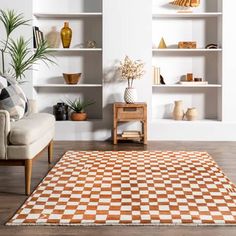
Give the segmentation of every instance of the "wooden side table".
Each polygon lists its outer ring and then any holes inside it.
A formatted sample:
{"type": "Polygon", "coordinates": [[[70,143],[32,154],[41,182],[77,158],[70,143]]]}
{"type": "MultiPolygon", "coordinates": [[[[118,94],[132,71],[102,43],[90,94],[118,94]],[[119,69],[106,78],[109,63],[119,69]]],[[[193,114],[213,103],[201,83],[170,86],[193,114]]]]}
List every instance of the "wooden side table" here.
{"type": "Polygon", "coordinates": [[[140,141],[141,141],[145,144],[147,144],[147,104],[145,103],[125,104],[127,103],[114,103],[113,106],[113,144],[118,144],[116,143],[120,140],[131,140],[135,138],[129,137],[123,137],[122,134],[118,134],[117,131],[119,121],[120,122],[135,122],[140,121],[142,125],[142,130],[140,133],[140,141]]]}

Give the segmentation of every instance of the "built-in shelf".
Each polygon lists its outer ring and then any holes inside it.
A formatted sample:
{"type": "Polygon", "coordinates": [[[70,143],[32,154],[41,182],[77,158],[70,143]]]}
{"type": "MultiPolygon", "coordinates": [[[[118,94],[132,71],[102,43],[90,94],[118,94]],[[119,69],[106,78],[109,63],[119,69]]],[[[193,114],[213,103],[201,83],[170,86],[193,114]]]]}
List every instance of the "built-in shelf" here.
{"type": "Polygon", "coordinates": [[[53,18],[51,19],[60,18],[75,18],[92,17],[101,17],[102,15],[102,13],[100,12],[85,12],[83,13],[34,13],[34,16],[37,18],[53,18]]]}
{"type": "Polygon", "coordinates": [[[222,16],[222,13],[220,12],[207,12],[203,13],[159,13],[161,14],[157,13],[153,13],[152,16],[154,18],[200,18],[217,17],[222,16]]]}
{"type": "Polygon", "coordinates": [[[206,53],[215,52],[222,52],[222,49],[221,48],[215,49],[204,49],[200,48],[194,49],[180,49],[176,48],[172,49],[170,48],[166,48],[168,49],[152,49],[153,52],[208,52],[206,53]]]}
{"type": "Polygon", "coordinates": [[[100,84],[78,84],[74,85],[62,84],[40,84],[42,85],[38,84],[40,85],[35,85],[32,87],[37,88],[77,88],[84,87],[82,88],[86,87],[84,88],[89,87],[102,87],[102,85],[100,84]]]}
{"type": "MultiPolygon", "coordinates": [[[[102,48],[49,48],[50,51],[55,52],[102,52],[102,48]]],[[[36,50],[35,48],[34,50],[36,50]]]]}
{"type": "Polygon", "coordinates": [[[174,84],[172,85],[152,85],[153,88],[220,88],[223,86],[218,84],[213,84],[197,85],[186,85],[178,84],[174,84]]]}
{"type": "Polygon", "coordinates": [[[175,125],[182,124],[187,124],[191,125],[196,124],[207,124],[220,123],[220,121],[211,119],[204,119],[192,121],[183,120],[179,121],[177,121],[173,119],[154,119],[152,122],[155,124],[177,124],[175,125]]]}
{"type": "Polygon", "coordinates": [[[65,121],[56,121],[56,124],[66,124],[70,125],[77,124],[77,125],[82,124],[94,122],[101,122],[101,119],[89,119],[85,121],[73,121],[69,120],[65,121]]]}

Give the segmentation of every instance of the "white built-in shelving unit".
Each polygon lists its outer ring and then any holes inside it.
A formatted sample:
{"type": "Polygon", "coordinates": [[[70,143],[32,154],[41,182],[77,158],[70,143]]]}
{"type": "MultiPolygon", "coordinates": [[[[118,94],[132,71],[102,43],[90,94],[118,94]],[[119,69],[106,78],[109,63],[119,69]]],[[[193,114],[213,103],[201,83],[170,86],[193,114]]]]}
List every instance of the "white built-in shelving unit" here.
{"type": "MultiPolygon", "coordinates": [[[[36,66],[33,72],[33,82],[34,93],[39,105],[39,111],[52,113],[52,107],[58,102],[68,99],[79,98],[96,102],[93,106],[87,107],[87,111],[89,119],[87,123],[94,120],[98,120],[102,119],[103,109],[103,68],[102,64],[103,52],[103,11],[102,0],[91,1],[91,0],[39,0],[33,0],[33,25],[38,26],[43,33],[45,38],[53,29],[60,37],[60,31],[63,26],[65,21],[69,22],[70,27],[73,31],[71,46],[67,49],[63,48],[61,42],[59,48],[51,48],[56,64],[48,67],[43,63],[36,66]],[[78,84],[74,85],[66,85],[63,78],[63,73],[82,73],[82,77],[78,84]],[[96,42],[96,48],[86,48],[87,42],[91,40],[96,42]]],[[[66,124],[71,125],[71,121],[63,122],[63,127],[66,128],[66,124]]],[[[78,125],[84,125],[84,121],[78,125]]]]}
{"type": "Polygon", "coordinates": [[[173,121],[172,117],[172,113],[175,100],[183,100],[185,110],[190,107],[196,107],[199,114],[199,120],[194,122],[190,122],[191,125],[204,122],[209,122],[209,123],[222,121],[222,55],[223,51],[222,44],[222,0],[202,0],[199,8],[192,8],[192,13],[179,11],[184,9],[179,9],[170,5],[165,0],[153,0],[152,27],[153,34],[152,38],[153,46],[152,52],[153,56],[153,66],[160,67],[161,74],[164,78],[166,85],[152,85],[152,120],[154,123],[173,124],[185,124],[184,120],[180,122],[173,121]],[[193,73],[195,77],[200,77],[209,82],[205,85],[184,85],[178,84],[180,78],[188,73],[193,73]],[[197,41],[197,49],[178,49],[178,41],[197,41]],[[157,47],[162,37],[163,37],[167,45],[167,49],[158,49],[157,47]],[[219,45],[217,49],[206,49],[205,46],[212,43],[219,45]]]}

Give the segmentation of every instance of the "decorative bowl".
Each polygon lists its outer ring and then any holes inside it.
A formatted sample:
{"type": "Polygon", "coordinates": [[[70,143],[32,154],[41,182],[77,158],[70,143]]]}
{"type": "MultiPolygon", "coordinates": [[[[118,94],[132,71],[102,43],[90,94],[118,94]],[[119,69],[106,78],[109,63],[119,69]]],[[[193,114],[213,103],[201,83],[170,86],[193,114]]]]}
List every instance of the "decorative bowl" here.
{"type": "Polygon", "coordinates": [[[63,73],[63,76],[66,83],[67,84],[73,85],[78,83],[81,77],[82,73],[72,73],[74,74],[63,73]]]}

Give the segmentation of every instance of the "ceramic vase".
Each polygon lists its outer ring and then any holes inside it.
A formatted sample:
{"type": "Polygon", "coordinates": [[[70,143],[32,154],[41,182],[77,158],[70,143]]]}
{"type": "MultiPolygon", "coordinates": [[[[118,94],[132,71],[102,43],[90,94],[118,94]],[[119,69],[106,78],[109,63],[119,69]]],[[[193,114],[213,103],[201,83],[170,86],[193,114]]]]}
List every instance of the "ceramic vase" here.
{"type": "Polygon", "coordinates": [[[184,116],[183,103],[183,101],[179,100],[181,101],[175,101],[175,106],[173,112],[173,119],[176,120],[183,120],[184,116]]]}
{"type": "Polygon", "coordinates": [[[69,26],[69,22],[64,22],[64,26],[61,30],[61,37],[63,48],[69,48],[71,43],[72,35],[72,31],[70,27],[69,26]]]}
{"type": "Polygon", "coordinates": [[[134,88],[129,88],[129,87],[125,89],[124,97],[124,101],[129,104],[132,104],[137,102],[137,97],[138,99],[137,94],[137,90],[134,88]]]}
{"type": "Polygon", "coordinates": [[[188,108],[187,112],[186,113],[186,119],[189,121],[193,121],[197,119],[198,115],[197,109],[195,108],[188,108]]]}

